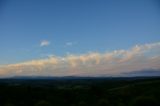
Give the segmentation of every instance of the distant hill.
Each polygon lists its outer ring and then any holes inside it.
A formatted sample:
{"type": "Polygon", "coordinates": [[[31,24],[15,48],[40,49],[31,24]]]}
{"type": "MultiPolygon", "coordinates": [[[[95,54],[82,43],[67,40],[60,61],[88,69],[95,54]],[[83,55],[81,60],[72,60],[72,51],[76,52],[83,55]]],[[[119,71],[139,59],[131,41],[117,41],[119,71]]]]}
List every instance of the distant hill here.
{"type": "Polygon", "coordinates": [[[135,76],[160,76],[160,70],[157,70],[151,69],[149,70],[144,70],[134,71],[126,73],[123,73],[124,76],[134,77],[135,76]]]}

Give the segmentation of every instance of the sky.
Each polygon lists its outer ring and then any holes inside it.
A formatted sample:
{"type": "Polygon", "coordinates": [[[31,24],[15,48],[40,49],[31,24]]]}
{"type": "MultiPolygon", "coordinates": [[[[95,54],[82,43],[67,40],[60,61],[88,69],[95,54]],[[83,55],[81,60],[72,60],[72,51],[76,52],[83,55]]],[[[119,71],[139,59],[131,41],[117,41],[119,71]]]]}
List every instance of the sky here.
{"type": "Polygon", "coordinates": [[[71,76],[69,75],[79,76],[120,75],[125,73],[141,71],[143,70],[160,71],[160,0],[0,0],[0,77],[13,76],[71,76]]]}

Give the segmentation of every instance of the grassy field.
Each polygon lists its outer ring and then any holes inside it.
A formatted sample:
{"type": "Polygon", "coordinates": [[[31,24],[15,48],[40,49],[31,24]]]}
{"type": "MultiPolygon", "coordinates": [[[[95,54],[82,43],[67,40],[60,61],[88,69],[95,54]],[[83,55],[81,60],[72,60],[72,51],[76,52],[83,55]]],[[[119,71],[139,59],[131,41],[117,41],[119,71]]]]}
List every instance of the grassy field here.
{"type": "Polygon", "coordinates": [[[160,77],[147,77],[149,78],[141,77],[137,77],[133,78],[34,78],[26,78],[0,79],[0,106],[160,106],[160,77]]]}

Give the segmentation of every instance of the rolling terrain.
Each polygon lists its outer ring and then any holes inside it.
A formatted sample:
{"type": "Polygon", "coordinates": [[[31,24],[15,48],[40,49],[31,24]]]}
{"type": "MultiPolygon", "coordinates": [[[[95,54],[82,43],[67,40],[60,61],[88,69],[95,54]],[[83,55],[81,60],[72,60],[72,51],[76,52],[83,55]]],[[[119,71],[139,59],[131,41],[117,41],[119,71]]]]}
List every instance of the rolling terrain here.
{"type": "Polygon", "coordinates": [[[0,79],[0,106],[159,106],[160,104],[159,99],[160,101],[160,77],[106,77],[52,77],[16,77],[12,78],[0,79]]]}

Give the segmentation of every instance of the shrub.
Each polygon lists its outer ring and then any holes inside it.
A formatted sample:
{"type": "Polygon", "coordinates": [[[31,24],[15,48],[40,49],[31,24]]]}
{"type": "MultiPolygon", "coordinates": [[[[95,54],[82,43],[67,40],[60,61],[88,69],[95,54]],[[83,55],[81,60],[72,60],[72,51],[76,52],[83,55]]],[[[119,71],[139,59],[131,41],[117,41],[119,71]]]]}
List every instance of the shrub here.
{"type": "Polygon", "coordinates": [[[143,96],[139,96],[141,97],[138,97],[132,101],[131,106],[159,106],[159,104],[157,100],[153,97],[143,96]]]}

